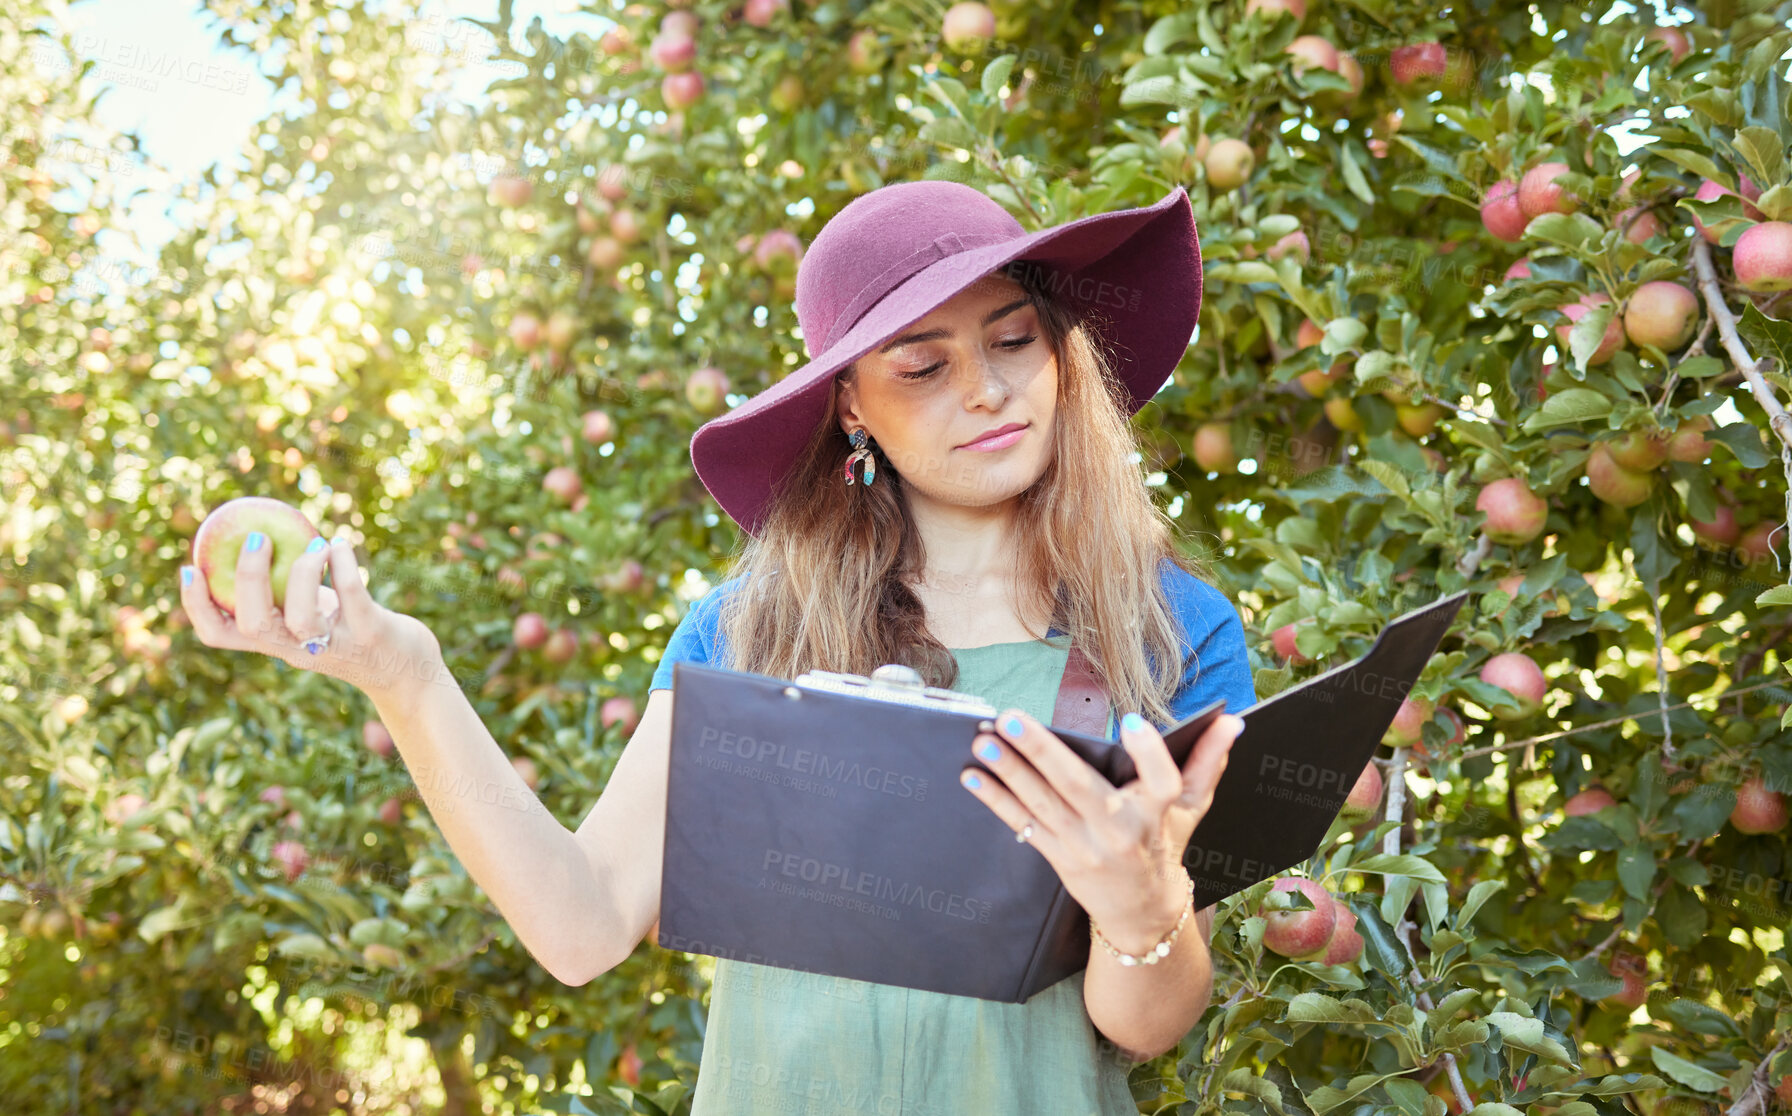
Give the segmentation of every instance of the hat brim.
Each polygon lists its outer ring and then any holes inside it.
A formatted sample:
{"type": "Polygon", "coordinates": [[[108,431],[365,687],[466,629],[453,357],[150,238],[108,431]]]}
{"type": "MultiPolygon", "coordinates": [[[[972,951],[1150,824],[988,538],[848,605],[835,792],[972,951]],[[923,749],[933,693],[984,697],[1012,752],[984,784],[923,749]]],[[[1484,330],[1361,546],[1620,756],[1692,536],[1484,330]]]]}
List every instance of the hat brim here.
{"type": "Polygon", "coordinates": [[[1088,216],[1002,242],[954,254],[923,269],[891,290],[832,346],[740,406],[703,424],[694,434],[689,448],[698,478],[727,513],[750,534],[757,535],[771,498],[828,410],[831,380],[837,373],[994,270],[1021,258],[1050,266],[1049,288],[1088,315],[1131,399],[1130,414],[1142,407],[1169,379],[1194,336],[1202,295],[1202,272],[1198,236],[1186,190],[1180,185],[1152,206],[1088,216]]]}

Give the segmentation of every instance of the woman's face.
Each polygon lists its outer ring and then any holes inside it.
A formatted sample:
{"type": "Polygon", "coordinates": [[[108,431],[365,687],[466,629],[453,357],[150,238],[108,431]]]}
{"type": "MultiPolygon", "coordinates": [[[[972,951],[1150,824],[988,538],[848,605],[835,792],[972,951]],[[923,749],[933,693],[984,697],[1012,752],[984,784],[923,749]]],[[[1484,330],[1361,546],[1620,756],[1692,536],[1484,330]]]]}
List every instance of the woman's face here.
{"type": "Polygon", "coordinates": [[[1052,453],[1058,366],[1037,311],[1018,282],[1000,275],[985,277],[855,362],[855,375],[841,384],[838,407],[840,423],[847,432],[863,427],[902,479],[909,497],[974,508],[998,504],[1028,489],[1044,473],[1052,453]],[[1023,428],[980,445],[973,444],[991,430],[1013,426],[1023,428]]]}

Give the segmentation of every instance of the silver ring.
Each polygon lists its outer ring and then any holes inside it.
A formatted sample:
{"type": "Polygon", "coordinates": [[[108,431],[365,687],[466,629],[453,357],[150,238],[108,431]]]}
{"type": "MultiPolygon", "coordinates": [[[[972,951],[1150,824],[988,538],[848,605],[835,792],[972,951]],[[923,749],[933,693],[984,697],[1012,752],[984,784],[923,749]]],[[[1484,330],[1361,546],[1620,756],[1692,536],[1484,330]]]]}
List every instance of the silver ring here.
{"type": "Polygon", "coordinates": [[[325,650],[329,645],[331,637],[327,631],[324,635],[307,640],[303,645],[308,652],[314,655],[318,654],[325,650]]]}
{"type": "Polygon", "coordinates": [[[1015,840],[1020,843],[1027,843],[1032,835],[1033,829],[1033,825],[1029,822],[1023,826],[1021,830],[1016,835],[1015,840]]]}

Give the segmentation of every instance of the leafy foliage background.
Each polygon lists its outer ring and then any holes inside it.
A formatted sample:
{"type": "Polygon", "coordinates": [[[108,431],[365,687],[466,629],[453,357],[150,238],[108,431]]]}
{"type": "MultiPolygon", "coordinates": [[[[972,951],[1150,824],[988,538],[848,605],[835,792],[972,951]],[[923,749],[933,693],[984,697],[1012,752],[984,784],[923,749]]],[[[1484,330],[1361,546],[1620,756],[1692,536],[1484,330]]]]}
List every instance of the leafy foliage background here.
{"type": "Polygon", "coordinates": [[[1214,1005],[1179,1050],[1131,1071],[1141,1111],[1440,1116],[1469,1099],[1477,1112],[1763,1111],[1792,1061],[1784,931],[1792,897],[1785,831],[1747,836],[1726,823],[1744,778],[1792,793],[1783,651],[1792,605],[1779,557],[1748,560],[1689,531],[1728,501],[1743,525],[1785,519],[1786,484],[1763,396],[1792,394],[1786,304],[1734,288],[1727,257],[1748,222],[1736,200],[1690,201],[1699,179],[1755,181],[1766,217],[1792,218],[1787,5],[1728,1],[1667,14],[1558,3],[1314,3],[1297,26],[1224,1],[997,5],[998,40],[966,57],[941,49],[938,4],[800,2],[759,28],[726,3],[696,0],[703,99],[668,117],[648,47],[664,9],[595,7],[630,32],[630,47],[500,19],[483,27],[398,3],[205,0],[218,32],[299,106],[257,126],[242,174],[214,170],[185,193],[175,240],[138,262],[117,216],[150,167],[129,137],[106,134],[78,80],[86,61],[40,0],[0,17],[0,809],[0,1091],[19,1112],[416,1111],[685,1112],[701,1044],[707,963],[650,947],[585,987],[564,987],[535,964],[447,851],[402,766],[361,746],[369,703],[334,681],[198,645],[177,606],[174,573],[205,510],[239,494],[275,495],[357,543],[386,601],[427,621],[505,751],[537,762],[542,802],[572,828],[601,791],[626,737],[598,713],[616,695],[638,700],[681,610],[718,579],[736,535],[689,469],[692,371],[722,368],[736,403],[802,362],[788,261],[755,259],[756,238],[784,228],[805,242],[851,197],[889,181],[944,176],[984,188],[1030,229],[1189,190],[1208,268],[1200,333],[1172,382],[1137,418],[1145,468],[1191,549],[1211,559],[1258,645],[1260,694],[1363,651],[1385,620],[1447,592],[1475,591],[1418,690],[1467,723],[1460,743],[1443,713],[1423,729],[1426,755],[1388,749],[1396,819],[1338,837],[1309,868],[1357,912],[1368,950],[1355,967],[1290,964],[1260,949],[1262,884],[1221,911],[1214,1005]],[[1698,280],[1693,214],[1720,231],[1712,288],[1759,368],[1755,391],[1721,328],[1676,355],[1632,346],[1588,365],[1609,316],[1591,313],[1559,350],[1560,304],[1591,290],[1622,300],[1648,279],[1698,280]],[[1591,445],[1629,430],[1667,430],[1716,415],[1709,460],[1667,464],[1634,509],[1602,504],[1581,480],[1591,445]],[[1485,188],[1547,158],[1568,163],[1582,212],[1538,219],[1521,247],[1488,236],[1476,212],[1485,188]],[[1477,489],[1500,476],[1522,476],[1551,506],[1544,536],[1516,548],[1483,539],[1477,489]],[[1531,656],[1551,685],[1543,711],[1522,721],[1478,670],[1507,650],[1531,656]],[[591,264],[589,223],[607,182],[646,230],[614,269],[591,264]],[[1243,137],[1258,155],[1243,188],[1212,190],[1189,140],[1243,137]],[[579,633],[580,653],[562,666],[511,646],[512,620],[529,609],[579,633]],[[1281,52],[1297,33],[1323,35],[1363,65],[1364,91],[1281,52]],[[1450,74],[1428,88],[1393,81],[1390,51],[1425,40],[1448,47],[1450,74]],[[1297,378],[1337,362],[1361,431],[1339,431],[1297,378]],[[1246,471],[1205,472],[1188,456],[1196,428],[1227,425],[1246,471]],[[572,326],[564,349],[519,349],[510,327],[525,312],[572,326]],[[1638,245],[1613,227],[1627,205],[1651,206],[1666,231],[1638,245]],[[1618,1006],[1617,954],[1647,967],[1647,1003],[1618,1006]],[[576,469],[588,500],[568,508],[540,486],[555,465],[576,469]],[[1267,635],[1295,620],[1311,666],[1281,666],[1267,635]],[[1446,409],[1421,443],[1398,420],[1414,399],[1446,409]],[[1618,805],[1567,819],[1563,801],[1597,782],[1618,805]],[[500,171],[531,181],[527,203],[496,205],[488,187],[500,171]],[[1643,33],[1661,16],[1691,37],[1681,61],[1643,33]],[[271,848],[303,839],[314,863],[289,881],[271,848]],[[868,28],[886,54],[858,73],[845,44],[868,28]],[[588,410],[609,412],[617,435],[599,447],[578,436],[588,410]],[[490,83],[483,102],[448,95],[469,69],[490,83]],[[625,1046],[642,1060],[637,1086],[622,1081],[625,1046]],[[1269,249],[1299,229],[1307,256],[1269,249]],[[1504,278],[1521,249],[1531,276],[1504,278]]]}

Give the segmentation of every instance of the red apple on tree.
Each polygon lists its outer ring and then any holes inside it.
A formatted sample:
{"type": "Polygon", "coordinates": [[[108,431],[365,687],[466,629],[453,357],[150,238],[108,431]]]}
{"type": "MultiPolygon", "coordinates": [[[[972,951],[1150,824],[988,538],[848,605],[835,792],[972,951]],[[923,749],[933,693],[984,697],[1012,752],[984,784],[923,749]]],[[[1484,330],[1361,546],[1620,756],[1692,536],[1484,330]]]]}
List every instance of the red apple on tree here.
{"type": "Polygon", "coordinates": [[[1358,822],[1371,818],[1380,804],[1384,787],[1384,781],[1377,764],[1371,761],[1365,767],[1354,784],[1339,812],[1339,817],[1348,822],[1358,822]]]}
{"type": "Polygon", "coordinates": [[[513,174],[500,174],[493,179],[490,188],[491,197],[496,204],[509,208],[515,208],[527,203],[532,195],[532,183],[528,178],[513,174]]]}
{"type": "Polygon", "coordinates": [[[1691,49],[1690,39],[1681,28],[1673,26],[1653,27],[1644,34],[1644,42],[1654,41],[1662,43],[1670,53],[1671,63],[1677,63],[1682,60],[1691,49]]]}
{"type": "Polygon", "coordinates": [[[251,532],[260,532],[270,550],[270,581],[275,608],[283,607],[291,567],[319,532],[301,511],[282,501],[266,497],[253,496],[234,498],[214,508],[200,525],[192,540],[193,565],[197,566],[213,601],[225,612],[236,613],[236,567],[242,547],[251,532]]]}
{"type": "Polygon", "coordinates": [[[693,12],[682,10],[675,10],[665,14],[660,21],[659,30],[662,34],[696,38],[701,22],[693,12]]]}
{"type": "Polygon", "coordinates": [[[600,707],[599,715],[601,724],[605,727],[615,724],[620,726],[624,734],[632,733],[639,722],[639,712],[634,701],[630,697],[618,695],[605,700],[600,707]]]}
{"type": "Polygon", "coordinates": [[[1328,965],[1346,965],[1353,964],[1361,957],[1366,943],[1357,929],[1357,918],[1351,908],[1344,902],[1334,899],[1336,911],[1336,924],[1321,962],[1328,965]]]}
{"type": "Polygon", "coordinates": [[[996,37],[997,23],[994,12],[986,5],[975,0],[961,0],[947,8],[942,25],[942,38],[947,49],[955,53],[972,54],[981,51],[984,45],[996,37]]]}
{"type": "Polygon", "coordinates": [[[548,639],[548,627],[544,617],[536,612],[527,612],[518,616],[513,624],[513,642],[519,649],[530,650],[542,646],[548,639]]]}
{"type": "Polygon", "coordinates": [[[572,629],[562,628],[553,632],[542,647],[542,657],[548,661],[558,664],[570,662],[578,654],[579,644],[577,635],[572,629]]]}
{"type": "Polygon", "coordinates": [[[1631,343],[1652,345],[1666,352],[1678,349],[1691,340],[1698,322],[1698,301],[1694,293],[1683,285],[1668,281],[1652,281],[1641,285],[1629,298],[1624,315],[1624,329],[1631,343]]]}
{"type": "Polygon", "coordinates": [[[788,11],[788,0],[747,0],[742,15],[743,22],[755,27],[764,28],[769,26],[780,11],[788,11]]]}
{"type": "Polygon", "coordinates": [[[1389,56],[1390,74],[1397,85],[1411,85],[1433,81],[1444,77],[1448,69],[1448,52],[1440,42],[1429,41],[1394,47],[1389,56]]]}
{"type": "Polygon", "coordinates": [[[543,332],[543,324],[537,315],[528,311],[522,311],[513,316],[508,327],[508,335],[513,344],[525,351],[535,350],[541,343],[543,332]]]}
{"type": "Polygon", "coordinates": [[[601,445],[612,440],[615,435],[614,422],[604,410],[593,410],[584,413],[581,420],[581,437],[591,445],[601,445]]]}
{"type": "Polygon", "coordinates": [[[1490,658],[1483,666],[1479,674],[1480,681],[1504,690],[1514,698],[1520,707],[1515,713],[1502,706],[1491,707],[1490,712],[1499,719],[1513,721],[1527,719],[1540,710],[1547,690],[1547,683],[1541,668],[1527,655],[1517,652],[1507,652],[1490,658]]]}
{"type": "Polygon", "coordinates": [[[1506,270],[1503,277],[1505,281],[1511,281],[1515,279],[1530,278],[1531,274],[1528,257],[1521,257],[1510,265],[1506,270]]]}
{"type": "Polygon", "coordinates": [[[1735,547],[1737,555],[1747,564],[1771,561],[1775,556],[1775,547],[1773,541],[1774,532],[1783,528],[1783,522],[1763,521],[1752,526],[1743,532],[1735,547]]]}
{"type": "Polygon", "coordinates": [[[272,858],[281,869],[289,883],[295,880],[303,873],[310,863],[308,851],[302,842],[291,840],[284,840],[274,844],[271,851],[272,858]]]}
{"type": "Polygon", "coordinates": [[[134,792],[124,794],[111,801],[104,810],[104,816],[111,825],[121,825],[144,808],[147,804],[145,797],[134,792]]]}
{"type": "Polygon", "coordinates": [[[1566,816],[1573,817],[1593,814],[1602,809],[1616,805],[1616,800],[1608,791],[1601,787],[1595,786],[1583,790],[1568,798],[1564,804],[1564,812],[1566,816]]]}
{"type": "Polygon", "coordinates": [[[1600,501],[1622,508],[1634,507],[1647,500],[1652,486],[1650,474],[1625,468],[1614,460],[1608,443],[1600,442],[1595,444],[1586,462],[1585,469],[1591,491],[1600,501]]]}
{"type": "Polygon", "coordinates": [[[1292,40],[1284,50],[1295,59],[1293,66],[1296,73],[1313,68],[1335,72],[1339,71],[1340,55],[1336,48],[1329,40],[1317,35],[1301,35],[1292,40]]]}
{"type": "Polygon", "coordinates": [[[1234,447],[1230,427],[1224,423],[1206,423],[1198,427],[1193,438],[1192,455],[1195,461],[1204,471],[1218,473],[1230,473],[1236,471],[1238,460],[1234,447]]]}
{"type": "Polygon", "coordinates": [[[1705,432],[1713,429],[1713,422],[1708,416],[1698,415],[1683,421],[1667,439],[1667,457],[1672,460],[1689,463],[1702,463],[1708,459],[1715,445],[1713,441],[1705,436],[1705,432]]]}
{"type": "Polygon", "coordinates": [[[1311,254],[1310,242],[1305,232],[1300,230],[1296,230],[1281,237],[1270,246],[1265,253],[1268,259],[1272,261],[1280,260],[1286,256],[1292,256],[1303,264],[1309,261],[1311,254]]]}
{"type": "Polygon", "coordinates": [[[371,752],[384,758],[389,758],[396,750],[395,741],[381,721],[369,720],[363,723],[363,745],[371,752]]]}
{"type": "MultiPolygon", "coordinates": [[[[1563,353],[1571,353],[1571,331],[1574,324],[1579,322],[1597,306],[1610,303],[1610,296],[1602,292],[1591,292],[1581,296],[1578,300],[1559,307],[1563,314],[1568,317],[1569,323],[1556,326],[1556,333],[1563,353]]],[[[1608,321],[1599,344],[1587,361],[1588,366],[1605,363],[1624,345],[1625,337],[1621,316],[1614,313],[1608,321]]]]}
{"type": "Polygon", "coordinates": [[[1510,180],[1503,180],[1496,183],[1487,190],[1480,207],[1480,215],[1484,226],[1489,233],[1503,241],[1514,242],[1522,240],[1528,220],[1519,208],[1517,184],[1510,180]]]}
{"type": "Polygon", "coordinates": [[[545,338],[550,348],[557,352],[564,352],[569,348],[576,336],[578,324],[576,318],[564,311],[556,311],[549,316],[544,329],[545,338]]]}
{"type": "MultiPolygon", "coordinates": [[[[1739,190],[1733,190],[1713,180],[1704,179],[1693,195],[1695,200],[1713,201],[1726,196],[1739,196],[1744,217],[1751,221],[1762,221],[1765,215],[1751,203],[1760,196],[1760,189],[1745,174],[1739,178],[1739,190]]],[[[1719,245],[1723,236],[1715,229],[1704,225],[1695,211],[1690,211],[1695,228],[1709,243],[1719,245]]]]}
{"type": "Polygon", "coordinates": [[[280,785],[271,785],[260,791],[259,800],[273,805],[276,813],[286,809],[286,803],[284,787],[280,785]]]}
{"type": "Polygon", "coordinates": [[[563,503],[569,505],[575,501],[582,491],[582,484],[576,471],[569,466],[558,466],[549,470],[543,479],[542,488],[563,503]]]}
{"type": "Polygon", "coordinates": [[[1312,909],[1274,909],[1266,906],[1258,912],[1266,921],[1262,942],[1264,948],[1286,957],[1298,959],[1317,959],[1325,950],[1336,927],[1336,906],[1330,894],[1318,881],[1302,877],[1280,877],[1272,884],[1271,893],[1299,891],[1313,904],[1312,909]]]}
{"type": "Polygon", "coordinates": [[[1518,186],[1518,202],[1520,210],[1527,222],[1546,213],[1553,212],[1566,214],[1576,212],[1580,200],[1555,181],[1559,176],[1569,172],[1568,164],[1553,161],[1539,164],[1526,172],[1518,186]]]}
{"type": "Polygon", "coordinates": [[[1255,155],[1250,146],[1240,139],[1222,138],[1212,143],[1203,161],[1209,184],[1221,192],[1233,190],[1248,180],[1255,163],[1255,155]]]}
{"type": "Polygon", "coordinates": [[[881,71],[888,60],[888,49],[875,31],[869,28],[862,28],[854,33],[848,41],[846,53],[849,69],[863,77],[881,71]]]}
{"type": "Polygon", "coordinates": [[[532,791],[537,788],[539,781],[539,774],[537,766],[531,758],[524,756],[512,757],[511,761],[513,768],[522,778],[528,788],[532,791]]]}
{"type": "Polygon", "coordinates": [[[1749,291],[1772,292],[1792,289],[1792,224],[1784,221],[1768,221],[1756,224],[1745,230],[1734,245],[1732,259],[1734,273],[1738,284],[1749,291]]]}
{"type": "Polygon", "coordinates": [[[1764,834],[1776,832],[1784,828],[1788,820],[1788,811],[1785,798],[1781,793],[1768,790],[1759,776],[1753,776],[1743,782],[1736,790],[1736,804],[1730,816],[1730,823],[1739,832],[1746,834],[1764,834]]]}
{"type": "Polygon", "coordinates": [[[1624,468],[1639,472],[1646,473],[1660,466],[1668,458],[1668,439],[1654,431],[1630,430],[1607,444],[1609,455],[1613,461],[1624,468]]]}
{"type": "Polygon", "coordinates": [[[621,563],[616,570],[604,577],[602,586],[611,593],[633,594],[639,592],[645,584],[645,571],[640,562],[629,558],[621,563]]]}
{"type": "Polygon", "coordinates": [[[620,241],[610,236],[598,236],[593,238],[587,249],[587,262],[595,269],[606,272],[612,271],[620,265],[626,254],[626,250],[620,241]]]}
{"type": "Polygon", "coordinates": [[[1429,699],[1409,695],[1403,700],[1383,738],[1383,742],[1398,747],[1415,748],[1421,744],[1423,726],[1431,720],[1435,712],[1435,704],[1429,699]]]}
{"type": "Polygon", "coordinates": [[[1646,961],[1638,956],[1621,954],[1614,957],[1608,970],[1623,981],[1620,990],[1603,999],[1633,1011],[1647,1000],[1647,974],[1646,961]]]}
{"type": "Polygon", "coordinates": [[[649,53],[651,60],[662,69],[673,73],[687,71],[693,66],[697,52],[694,38],[688,35],[662,32],[651,42],[649,53]]]}
{"type": "Polygon", "coordinates": [[[1631,243],[1644,244],[1653,236],[1663,232],[1663,224],[1652,209],[1637,206],[1624,209],[1613,216],[1613,224],[1623,230],[1625,236],[1631,243]]]}
{"type": "Polygon", "coordinates": [[[686,399],[694,409],[705,414],[712,414],[721,411],[730,385],[727,376],[718,368],[707,366],[693,371],[685,386],[686,399]]]}
{"type": "Polygon", "coordinates": [[[1477,497],[1475,508],[1487,515],[1484,531],[1493,542],[1509,545],[1522,545],[1541,535],[1547,520],[1548,502],[1534,493],[1522,478],[1512,477],[1492,481],[1483,487],[1477,497]]]}
{"type": "Polygon", "coordinates": [[[1279,656],[1297,665],[1304,665],[1314,661],[1300,653],[1296,645],[1295,632],[1295,623],[1290,623],[1276,629],[1272,636],[1272,645],[1279,656]]]}
{"type": "Polygon", "coordinates": [[[1297,24],[1303,20],[1306,12],[1306,0],[1247,0],[1246,9],[1247,17],[1252,14],[1261,14],[1271,23],[1284,13],[1292,17],[1297,24]]]}
{"type": "Polygon", "coordinates": [[[1719,547],[1730,547],[1738,541],[1740,530],[1733,506],[1719,503],[1712,521],[1702,521],[1689,517],[1687,522],[1694,535],[1719,547]]]}
{"type": "Polygon", "coordinates": [[[706,87],[705,79],[695,69],[682,72],[668,74],[662,79],[661,88],[662,98],[668,108],[674,111],[681,111],[694,105],[703,97],[706,87]]]}

